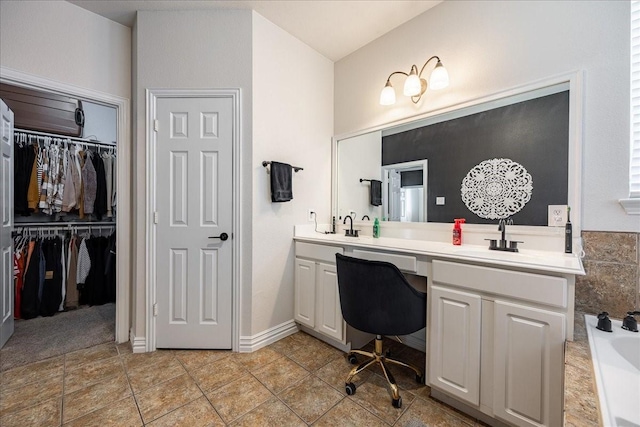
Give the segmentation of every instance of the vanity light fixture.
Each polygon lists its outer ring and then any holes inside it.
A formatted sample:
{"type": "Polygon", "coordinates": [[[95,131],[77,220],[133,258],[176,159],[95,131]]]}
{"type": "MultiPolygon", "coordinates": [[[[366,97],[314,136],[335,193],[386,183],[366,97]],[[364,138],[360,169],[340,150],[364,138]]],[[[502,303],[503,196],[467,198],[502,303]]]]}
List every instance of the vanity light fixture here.
{"type": "Polygon", "coordinates": [[[396,71],[390,74],[380,95],[380,105],[393,105],[396,101],[395,91],[390,81],[391,77],[396,74],[401,74],[407,76],[404,84],[404,88],[403,92],[405,96],[411,97],[412,102],[416,104],[420,101],[421,97],[426,91],[428,86],[435,90],[442,89],[449,85],[449,77],[447,71],[441,62],[439,56],[433,56],[425,62],[419,73],[416,64],[411,66],[410,74],[400,71],[396,71]],[[434,59],[438,60],[431,74],[429,81],[429,85],[427,85],[427,81],[422,77],[422,73],[429,62],[434,59]]]}

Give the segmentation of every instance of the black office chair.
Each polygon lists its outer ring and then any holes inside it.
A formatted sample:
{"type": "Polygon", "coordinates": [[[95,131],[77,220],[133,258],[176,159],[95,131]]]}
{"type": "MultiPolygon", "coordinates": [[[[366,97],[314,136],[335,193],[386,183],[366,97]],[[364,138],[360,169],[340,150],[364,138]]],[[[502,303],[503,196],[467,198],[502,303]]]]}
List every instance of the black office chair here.
{"type": "Polygon", "coordinates": [[[336,254],[337,275],[342,315],[346,322],[352,327],[364,332],[376,334],[374,353],[357,350],[350,351],[347,356],[351,363],[357,363],[356,354],[367,356],[368,359],[352,369],[345,382],[345,389],[348,395],[356,393],[356,387],[351,381],[353,377],[374,363],[378,363],[391,388],[393,407],[401,408],[402,402],[395,379],[387,367],[386,362],[392,363],[412,369],[416,375],[416,381],[420,383],[424,382],[423,371],[404,362],[383,356],[382,335],[394,336],[410,334],[424,328],[426,324],[426,295],[412,287],[395,265],[385,262],[364,260],[336,254]]]}

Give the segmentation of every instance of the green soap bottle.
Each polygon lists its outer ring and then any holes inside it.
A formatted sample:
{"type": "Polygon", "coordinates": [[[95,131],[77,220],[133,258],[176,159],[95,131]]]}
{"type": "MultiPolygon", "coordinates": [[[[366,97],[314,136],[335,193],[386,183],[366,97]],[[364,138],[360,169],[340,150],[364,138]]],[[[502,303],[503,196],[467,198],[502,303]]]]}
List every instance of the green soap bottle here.
{"type": "Polygon", "coordinates": [[[377,217],[374,219],[373,230],[373,237],[375,238],[379,238],[380,236],[380,226],[378,218],[377,217]]]}

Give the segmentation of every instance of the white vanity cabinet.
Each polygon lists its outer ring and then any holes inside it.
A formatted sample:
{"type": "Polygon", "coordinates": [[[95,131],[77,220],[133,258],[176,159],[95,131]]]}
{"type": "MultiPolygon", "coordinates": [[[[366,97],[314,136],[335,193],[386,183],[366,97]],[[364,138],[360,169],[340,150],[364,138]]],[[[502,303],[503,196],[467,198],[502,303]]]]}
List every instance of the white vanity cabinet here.
{"type": "Polygon", "coordinates": [[[430,282],[429,320],[429,382],[434,390],[439,390],[477,411],[515,426],[562,426],[564,349],[568,286],[566,278],[438,260],[433,260],[430,282]]]}
{"type": "Polygon", "coordinates": [[[346,326],[341,313],[335,261],[335,253],[344,254],[343,247],[324,245],[317,245],[300,242],[296,242],[295,274],[294,285],[294,319],[299,323],[313,330],[345,344],[345,334],[346,326]]]}

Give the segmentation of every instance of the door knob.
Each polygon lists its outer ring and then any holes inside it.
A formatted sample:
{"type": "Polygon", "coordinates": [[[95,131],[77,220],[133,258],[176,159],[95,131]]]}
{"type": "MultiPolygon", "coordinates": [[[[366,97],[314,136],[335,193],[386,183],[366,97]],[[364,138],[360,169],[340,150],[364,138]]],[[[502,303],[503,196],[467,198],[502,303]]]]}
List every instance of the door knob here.
{"type": "Polygon", "coordinates": [[[223,241],[226,241],[228,238],[229,237],[227,233],[222,233],[218,236],[211,236],[208,238],[213,239],[219,239],[223,241]]]}

